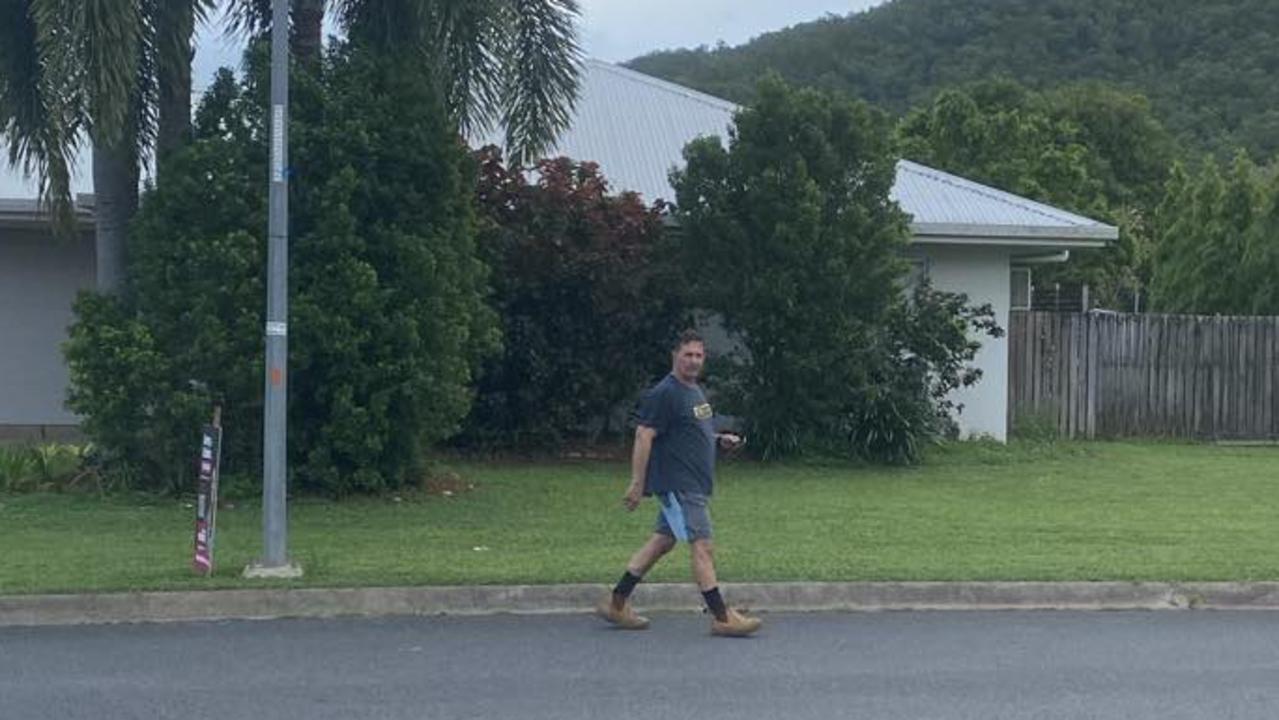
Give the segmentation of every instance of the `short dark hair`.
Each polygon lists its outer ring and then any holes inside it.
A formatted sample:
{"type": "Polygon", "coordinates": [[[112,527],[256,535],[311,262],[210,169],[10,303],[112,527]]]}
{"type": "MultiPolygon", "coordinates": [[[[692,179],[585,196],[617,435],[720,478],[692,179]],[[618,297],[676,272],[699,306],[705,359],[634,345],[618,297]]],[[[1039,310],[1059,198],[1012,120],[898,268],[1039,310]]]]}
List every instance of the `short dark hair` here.
{"type": "Polygon", "coordinates": [[[698,343],[705,344],[703,337],[695,329],[686,329],[679,333],[673,346],[671,351],[678,351],[684,346],[690,343],[698,343]]]}

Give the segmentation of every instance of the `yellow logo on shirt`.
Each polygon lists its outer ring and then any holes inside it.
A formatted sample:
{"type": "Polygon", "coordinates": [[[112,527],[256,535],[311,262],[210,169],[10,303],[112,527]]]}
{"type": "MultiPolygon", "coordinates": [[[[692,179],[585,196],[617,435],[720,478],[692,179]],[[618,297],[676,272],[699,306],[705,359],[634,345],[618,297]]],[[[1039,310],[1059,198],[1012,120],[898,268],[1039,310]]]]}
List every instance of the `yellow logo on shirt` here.
{"type": "Polygon", "coordinates": [[[699,420],[706,420],[712,418],[713,412],[710,404],[706,403],[702,403],[693,408],[694,416],[699,420]]]}

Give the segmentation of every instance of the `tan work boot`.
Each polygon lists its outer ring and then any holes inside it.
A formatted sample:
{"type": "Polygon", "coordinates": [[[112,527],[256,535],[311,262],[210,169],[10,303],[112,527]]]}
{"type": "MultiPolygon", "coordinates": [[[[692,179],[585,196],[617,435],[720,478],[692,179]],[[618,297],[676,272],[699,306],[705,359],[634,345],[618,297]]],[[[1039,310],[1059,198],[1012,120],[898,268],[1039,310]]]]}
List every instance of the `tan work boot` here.
{"type": "Polygon", "coordinates": [[[716,636],[737,637],[745,637],[757,631],[762,626],[762,619],[745,615],[732,608],[727,608],[726,613],[726,619],[722,621],[713,618],[711,626],[711,634],[716,636]]]}
{"type": "Polygon", "coordinates": [[[628,601],[624,601],[620,606],[616,603],[614,596],[610,594],[596,608],[597,615],[621,629],[632,630],[643,630],[649,628],[649,620],[637,614],[628,601]]]}

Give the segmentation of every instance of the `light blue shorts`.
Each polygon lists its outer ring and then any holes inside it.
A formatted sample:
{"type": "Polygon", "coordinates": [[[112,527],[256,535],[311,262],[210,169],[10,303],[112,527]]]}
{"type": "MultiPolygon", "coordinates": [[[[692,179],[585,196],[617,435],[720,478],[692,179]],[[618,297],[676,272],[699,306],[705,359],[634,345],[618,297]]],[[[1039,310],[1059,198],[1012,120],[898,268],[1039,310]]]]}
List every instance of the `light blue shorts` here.
{"type": "Polygon", "coordinates": [[[676,491],[655,495],[661,507],[654,528],[654,532],[673,537],[678,541],[709,540],[713,535],[711,520],[708,509],[709,498],[702,493],[687,491],[676,491]]]}

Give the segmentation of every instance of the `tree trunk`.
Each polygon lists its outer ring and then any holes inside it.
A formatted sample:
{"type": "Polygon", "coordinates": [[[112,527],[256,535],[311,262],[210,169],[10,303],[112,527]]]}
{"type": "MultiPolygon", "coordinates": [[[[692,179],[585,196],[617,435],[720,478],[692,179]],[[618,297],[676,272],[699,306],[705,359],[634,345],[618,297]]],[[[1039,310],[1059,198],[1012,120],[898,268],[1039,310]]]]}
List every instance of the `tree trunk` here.
{"type": "Polygon", "coordinates": [[[324,12],[324,0],[294,0],[292,6],[292,14],[293,30],[290,43],[291,55],[305,66],[312,68],[318,66],[322,51],[322,31],[324,12]]]}
{"type": "Polygon", "coordinates": [[[99,292],[114,293],[120,290],[124,282],[126,269],[126,240],[128,227],[138,207],[138,188],[139,172],[133,134],[125,132],[123,140],[110,144],[95,143],[92,152],[95,201],[95,239],[97,288],[99,292]]]}
{"type": "Polygon", "coordinates": [[[162,181],[165,161],[171,154],[190,143],[192,136],[192,81],[191,64],[194,57],[193,39],[195,18],[192,0],[163,0],[165,6],[158,16],[157,35],[163,43],[159,71],[158,123],[156,144],[157,176],[162,181]]]}

